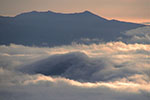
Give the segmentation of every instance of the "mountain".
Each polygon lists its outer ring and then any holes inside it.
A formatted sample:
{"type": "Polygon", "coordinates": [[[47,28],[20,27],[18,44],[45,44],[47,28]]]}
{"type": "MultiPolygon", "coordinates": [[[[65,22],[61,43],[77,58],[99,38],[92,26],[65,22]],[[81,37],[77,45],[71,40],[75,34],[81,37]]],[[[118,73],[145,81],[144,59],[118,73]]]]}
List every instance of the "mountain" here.
{"type": "Polygon", "coordinates": [[[32,46],[30,45],[43,46],[41,45],[53,46],[69,44],[74,41],[77,41],[84,38],[93,39],[97,39],[105,41],[113,41],[115,40],[122,35],[121,32],[122,32],[139,27],[145,26],[145,25],[133,23],[117,21],[118,20],[108,20],[92,13],[88,11],[86,11],[79,13],[66,14],[60,13],[56,13],[51,11],[45,12],[41,12],[33,11],[31,12],[23,13],[18,15],[14,17],[8,17],[0,16],[0,44],[8,44],[12,43],[19,44],[27,45],[32,46]]]}

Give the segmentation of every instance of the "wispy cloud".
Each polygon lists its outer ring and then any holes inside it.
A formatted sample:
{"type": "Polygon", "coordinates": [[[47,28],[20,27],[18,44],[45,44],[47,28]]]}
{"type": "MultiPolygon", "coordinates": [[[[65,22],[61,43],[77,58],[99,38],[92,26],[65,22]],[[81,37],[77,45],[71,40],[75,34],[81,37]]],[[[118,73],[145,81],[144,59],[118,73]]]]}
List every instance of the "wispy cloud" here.
{"type": "Polygon", "coordinates": [[[122,40],[129,43],[140,43],[149,44],[150,42],[150,26],[145,26],[147,27],[142,27],[130,30],[124,33],[124,35],[127,37],[120,40],[122,40]]]}

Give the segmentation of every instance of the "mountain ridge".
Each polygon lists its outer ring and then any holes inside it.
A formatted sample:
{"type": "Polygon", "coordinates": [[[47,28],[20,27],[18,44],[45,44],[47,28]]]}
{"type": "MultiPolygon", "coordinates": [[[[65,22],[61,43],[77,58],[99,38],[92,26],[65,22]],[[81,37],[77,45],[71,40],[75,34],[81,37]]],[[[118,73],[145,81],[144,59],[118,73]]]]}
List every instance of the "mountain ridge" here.
{"type": "Polygon", "coordinates": [[[146,25],[127,22],[125,22],[114,20],[108,20],[89,11],[79,12],[81,13],[73,13],[67,14],[61,13],[57,13],[50,11],[45,12],[31,11],[33,12],[28,12],[19,14],[14,17],[0,17],[0,36],[1,34],[0,40],[0,44],[8,44],[13,43],[18,44],[29,45],[35,45],[40,46],[44,44],[46,44],[49,46],[65,45],[70,44],[75,41],[77,41],[81,39],[82,38],[87,38],[92,39],[97,38],[99,39],[107,42],[116,40],[118,37],[122,36],[121,33],[130,29],[141,27],[146,25]]]}
{"type": "Polygon", "coordinates": [[[92,12],[87,10],[80,12],[69,13],[55,12],[50,10],[46,11],[38,11],[34,10],[34,11],[25,12],[18,14],[13,17],[14,16],[6,16],[0,15],[0,18],[13,18],[24,15],[24,14],[28,14],[32,13],[30,14],[41,13],[54,14],[66,15],[70,15],[81,14],[89,14],[90,16],[90,14],[98,17],[106,20],[113,21],[117,21],[121,22],[130,23],[143,25],[145,24],[141,23],[137,23],[133,22],[123,21],[115,19],[110,19],[110,20],[106,18],[100,16],[94,13],[92,13],[92,12]]]}

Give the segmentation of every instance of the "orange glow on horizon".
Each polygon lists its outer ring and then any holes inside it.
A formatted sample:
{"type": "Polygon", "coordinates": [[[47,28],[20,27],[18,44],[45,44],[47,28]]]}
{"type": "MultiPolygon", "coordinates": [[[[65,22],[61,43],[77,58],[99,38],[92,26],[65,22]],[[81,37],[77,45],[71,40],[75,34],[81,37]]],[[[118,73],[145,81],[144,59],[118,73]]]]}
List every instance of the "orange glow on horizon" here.
{"type": "Polygon", "coordinates": [[[141,23],[150,22],[150,19],[129,19],[117,18],[111,18],[105,17],[110,20],[114,19],[120,21],[130,22],[137,23],[141,23]]]}

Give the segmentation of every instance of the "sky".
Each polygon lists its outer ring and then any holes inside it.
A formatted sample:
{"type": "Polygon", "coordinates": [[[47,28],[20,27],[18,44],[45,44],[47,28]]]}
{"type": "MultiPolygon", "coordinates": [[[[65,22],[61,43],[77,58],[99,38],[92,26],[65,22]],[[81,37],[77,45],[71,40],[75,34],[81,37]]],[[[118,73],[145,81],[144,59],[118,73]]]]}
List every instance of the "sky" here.
{"type": "Polygon", "coordinates": [[[115,19],[123,21],[138,22],[150,22],[150,11],[149,13],[150,5],[150,0],[0,0],[0,15],[5,16],[14,16],[23,12],[27,12],[35,10],[38,11],[49,11],[47,10],[58,12],[67,13],[82,12],[86,10],[88,10],[100,16],[104,17],[108,19],[115,19]]]}

